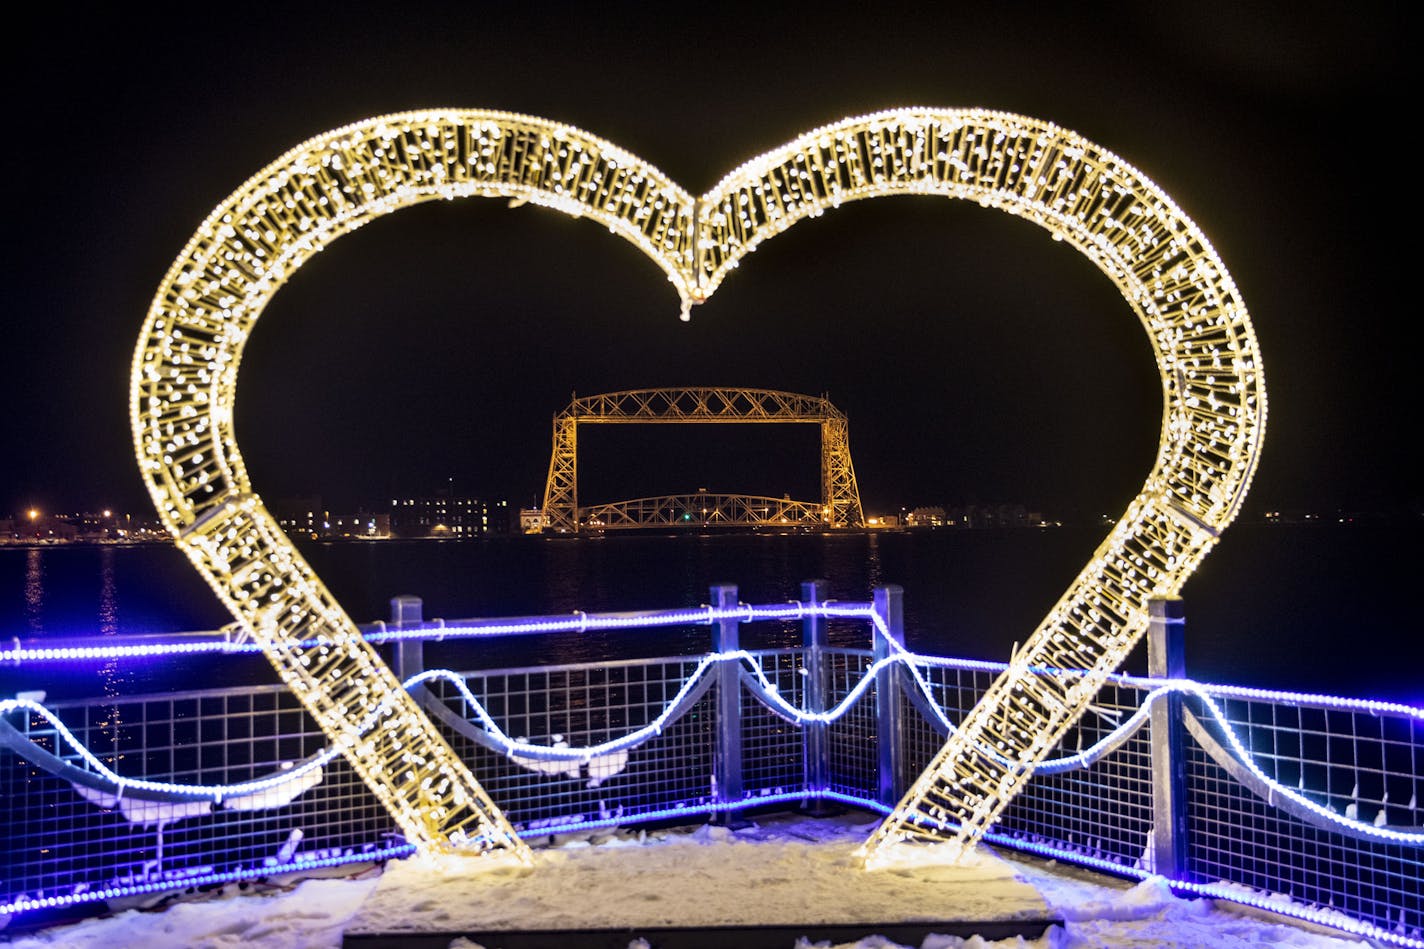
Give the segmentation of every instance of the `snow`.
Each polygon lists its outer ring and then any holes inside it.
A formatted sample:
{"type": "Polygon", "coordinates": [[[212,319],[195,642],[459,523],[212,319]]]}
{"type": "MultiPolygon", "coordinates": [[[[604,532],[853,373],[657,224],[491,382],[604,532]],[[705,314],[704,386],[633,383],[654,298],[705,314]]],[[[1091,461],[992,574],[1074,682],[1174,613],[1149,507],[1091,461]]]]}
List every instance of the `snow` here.
{"type": "Polygon", "coordinates": [[[108,810],[118,806],[123,817],[131,823],[141,826],[156,826],[161,829],[168,824],[190,817],[206,815],[212,811],[214,805],[208,800],[200,800],[181,802],[156,801],[135,797],[120,798],[114,794],[71,783],[72,788],[82,797],[96,806],[108,810]]]}
{"type": "MultiPolygon", "coordinates": [[[[70,782],[75,792],[91,803],[105,810],[112,810],[117,806],[125,820],[140,826],[163,826],[186,818],[210,814],[214,808],[214,801],[205,799],[185,801],[158,801],[131,794],[123,796],[70,782]]],[[[235,795],[221,801],[222,807],[232,810],[256,810],[286,806],[306,791],[320,784],[323,779],[323,769],[319,766],[293,770],[292,762],[283,762],[281,768],[292,772],[289,776],[245,794],[235,795]]]]}
{"type": "MultiPolygon", "coordinates": [[[[952,866],[933,847],[879,870],[864,872],[849,855],[851,839],[869,832],[866,814],[839,819],[770,818],[737,831],[711,826],[653,831],[607,831],[529,840],[536,850],[536,867],[527,870],[507,861],[476,861],[465,858],[407,859],[350,879],[308,879],[298,882],[229,887],[153,911],[134,909],[13,938],[12,949],[182,945],[204,949],[301,949],[340,946],[343,932],[390,914],[412,930],[436,931],[447,925],[458,899],[484,900],[487,907],[506,902],[508,918],[517,923],[543,903],[559,915],[562,924],[605,929],[631,905],[646,924],[711,925],[720,920],[739,922],[760,911],[781,919],[808,914],[824,921],[846,911],[844,893],[859,893],[878,908],[898,890],[938,887],[941,895],[918,907],[930,919],[952,904],[958,917],[969,918],[984,905],[964,909],[957,897],[1007,899],[999,906],[1022,907],[1041,900],[1065,923],[1034,939],[987,940],[933,935],[918,949],[1075,949],[1153,946],[1210,946],[1214,949],[1285,946],[1300,949],[1358,949],[1368,944],[1309,928],[1248,915],[1223,903],[1175,897],[1159,877],[1134,885],[1045,861],[976,853],[952,866]],[[651,874],[694,862],[702,924],[681,910],[676,918],[666,917],[668,887],[653,887],[651,874]],[[597,860],[619,867],[616,874],[599,876],[597,887],[570,885],[568,877],[591,874],[597,860]]],[[[874,935],[835,949],[896,949],[898,944],[874,935]]],[[[475,949],[477,942],[454,937],[450,949],[475,949]]],[[[786,949],[811,949],[803,940],[786,949]]]]}
{"type": "Polygon", "coordinates": [[[944,919],[1045,919],[1048,909],[1035,889],[1016,880],[1010,865],[984,852],[955,867],[932,861],[863,873],[853,853],[875,826],[861,815],[855,820],[828,820],[812,825],[774,821],[738,832],[717,826],[621,836],[608,832],[562,837],[536,851],[533,869],[456,857],[406,861],[390,867],[350,929],[359,932],[499,931],[526,928],[556,930],[579,928],[702,927],[770,924],[857,924],[869,921],[936,921],[944,919]],[[569,893],[592,894],[586,905],[570,900],[569,893]]]}
{"type": "MultiPolygon", "coordinates": [[[[318,766],[302,770],[293,770],[292,776],[256,791],[227,798],[222,801],[222,807],[232,810],[250,810],[267,809],[285,806],[307,791],[321,783],[324,776],[323,769],[318,766]]],[[[281,766],[285,769],[291,769],[291,763],[287,762],[281,766]]]]}
{"type": "Polygon", "coordinates": [[[200,899],[173,903],[157,913],[130,909],[106,918],[97,918],[16,938],[9,949],[115,949],[119,947],[149,947],[153,949],[182,946],[192,949],[226,949],[245,946],[254,949],[313,949],[340,946],[345,923],[358,909],[377,883],[377,875],[373,873],[361,879],[310,879],[288,887],[252,887],[245,893],[235,884],[200,899]]]}
{"type": "MultiPolygon", "coordinates": [[[[622,772],[628,763],[628,751],[619,750],[580,761],[572,759],[542,759],[516,754],[510,755],[510,760],[524,768],[548,775],[561,775],[575,780],[581,777],[581,766],[588,773],[587,788],[597,788],[604,781],[622,772]]],[[[550,747],[554,749],[566,749],[570,746],[561,735],[553,735],[550,747]]],[[[516,742],[525,742],[521,736],[516,742]]]]}

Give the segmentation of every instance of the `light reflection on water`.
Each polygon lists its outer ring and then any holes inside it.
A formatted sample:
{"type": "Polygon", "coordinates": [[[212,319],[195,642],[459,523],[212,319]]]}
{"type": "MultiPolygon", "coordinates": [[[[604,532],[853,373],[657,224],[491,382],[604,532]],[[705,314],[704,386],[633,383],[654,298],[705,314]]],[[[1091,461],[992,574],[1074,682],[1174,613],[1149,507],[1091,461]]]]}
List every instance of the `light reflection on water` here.
{"type": "Polygon", "coordinates": [[[117,604],[115,592],[115,570],[114,561],[115,553],[113,547],[100,547],[99,555],[100,589],[98,615],[98,631],[101,636],[114,636],[119,633],[117,604]]]}
{"type": "Polygon", "coordinates": [[[867,546],[866,569],[868,586],[873,589],[884,584],[883,573],[879,548],[880,535],[872,533],[867,536],[867,546]]]}
{"type": "MultiPolygon", "coordinates": [[[[99,638],[112,638],[121,636],[116,581],[115,548],[111,546],[98,547],[99,570],[98,631],[99,638]]],[[[134,663],[110,658],[97,668],[103,696],[116,698],[136,692],[134,663]]],[[[107,738],[110,754],[117,755],[120,729],[123,722],[119,707],[108,706],[101,710],[95,724],[99,734],[107,738]]],[[[102,751],[91,739],[91,750],[102,751]]]]}
{"type": "Polygon", "coordinates": [[[39,548],[32,548],[25,551],[24,585],[24,607],[25,629],[31,636],[41,636],[44,632],[43,622],[44,600],[44,565],[43,550],[39,548]]]}
{"type": "MultiPolygon", "coordinates": [[[[826,579],[832,600],[868,600],[875,586],[890,582],[903,586],[908,645],[923,652],[1007,660],[1012,642],[1023,642],[1102,539],[1094,528],[1049,531],[720,535],[610,535],[598,538],[514,537],[478,542],[400,542],[303,545],[302,552],[357,623],[385,619],[392,595],[422,596],[427,619],[695,607],[708,602],[710,584],[736,583],[743,603],[774,603],[798,599],[803,580],[826,579]]],[[[1187,586],[1188,673],[1203,680],[1424,701],[1410,670],[1424,665],[1424,642],[1408,592],[1423,532],[1418,525],[1274,527],[1248,524],[1235,527],[1187,586]]],[[[181,554],[171,546],[0,548],[0,640],[89,636],[112,638],[137,633],[218,628],[231,620],[181,554]]],[[[711,641],[705,626],[632,633],[604,632],[428,646],[426,659],[469,668],[701,653],[711,641]]],[[[223,657],[186,663],[176,674],[150,662],[112,661],[99,668],[50,666],[42,670],[0,668],[0,695],[66,678],[84,694],[114,694],[274,680],[261,658],[223,657]]],[[[794,645],[801,638],[798,625],[791,623],[743,627],[742,641],[751,648],[794,645]]],[[[829,630],[834,644],[863,645],[864,624],[834,623],[829,630]]]]}

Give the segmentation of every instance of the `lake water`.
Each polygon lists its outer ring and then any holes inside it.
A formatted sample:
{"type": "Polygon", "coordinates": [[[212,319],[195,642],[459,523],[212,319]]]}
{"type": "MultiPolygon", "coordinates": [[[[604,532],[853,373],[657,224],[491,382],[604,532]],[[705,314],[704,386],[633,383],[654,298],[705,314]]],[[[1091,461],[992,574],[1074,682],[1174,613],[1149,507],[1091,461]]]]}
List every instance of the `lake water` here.
{"type": "MultiPolygon", "coordinates": [[[[779,535],[746,534],[612,535],[581,539],[519,536],[472,542],[307,543],[302,551],[356,621],[385,619],[393,594],[421,595],[428,619],[684,607],[707,603],[710,583],[737,583],[743,602],[764,603],[797,599],[802,579],[825,578],[835,599],[865,600],[877,584],[898,583],[905,588],[907,643],[921,652],[1003,660],[1032,631],[1103,537],[1100,528],[779,535]]],[[[1199,680],[1424,702],[1424,639],[1415,600],[1424,527],[1416,523],[1369,524],[1235,525],[1185,588],[1188,673],[1199,680]]],[[[0,548],[0,636],[22,640],[216,628],[231,621],[188,562],[172,546],[0,548]]],[[[697,652],[707,649],[707,628],[463,644],[427,658],[459,667],[697,652]]],[[[97,672],[40,667],[0,669],[0,693],[32,688],[107,694],[171,686],[174,674],[195,685],[249,681],[267,669],[228,658],[161,672],[115,661],[97,672]]],[[[765,645],[795,641],[794,625],[761,633],[765,645]]],[[[846,645],[863,634],[854,624],[832,631],[846,645]]],[[[1142,671],[1140,655],[1128,667],[1142,671]]]]}

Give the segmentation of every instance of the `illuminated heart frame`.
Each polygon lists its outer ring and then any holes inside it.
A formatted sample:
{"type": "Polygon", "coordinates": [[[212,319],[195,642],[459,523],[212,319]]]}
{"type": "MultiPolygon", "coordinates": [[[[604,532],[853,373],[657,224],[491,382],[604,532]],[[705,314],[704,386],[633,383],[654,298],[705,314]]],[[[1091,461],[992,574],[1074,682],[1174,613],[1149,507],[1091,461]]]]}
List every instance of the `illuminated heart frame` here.
{"type": "Polygon", "coordinates": [[[1162,191],[1117,156],[1052,123],[993,111],[915,108],[851,118],[812,131],[741,166],[697,199],[652,166],[606,141],[547,119],[489,111],[433,110],[374,118],[323,134],[298,146],[248,180],[209,215],[168,270],[145,320],[131,375],[131,418],[138,463],[163,523],[236,619],[254,636],[286,682],[419,850],[506,850],[527,861],[526,846],[253,494],[232,428],[239,361],[252,326],[277,289],[314,253],[373,218],[419,202],[475,195],[510,198],[593,219],[632,243],[662,268],[681,298],[685,319],[761,241],[844,202],[896,194],[932,194],[974,200],[1036,222],[1086,255],[1114,282],[1147,331],[1161,377],[1164,407],[1160,448],[1144,488],[1042,623],[868,843],[867,853],[906,837],[979,839],[1146,629],[1149,599],[1176,594],[1239,508],[1257,464],[1267,409],[1261,362],[1248,314],[1227,271],[1201,232],[1162,191]],[[1076,679],[1033,675],[1032,667],[1087,669],[1076,679]]]}

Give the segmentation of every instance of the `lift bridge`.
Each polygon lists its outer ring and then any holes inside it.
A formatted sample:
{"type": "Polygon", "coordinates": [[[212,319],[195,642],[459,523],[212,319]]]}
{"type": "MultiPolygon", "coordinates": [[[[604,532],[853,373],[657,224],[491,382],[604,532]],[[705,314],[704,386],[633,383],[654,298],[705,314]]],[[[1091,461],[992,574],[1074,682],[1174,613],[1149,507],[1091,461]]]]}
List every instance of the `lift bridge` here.
{"type": "Polygon", "coordinates": [[[543,507],[545,530],[564,533],[658,527],[761,527],[842,528],[862,526],[863,514],[849,448],[847,417],[826,398],[774,390],[706,387],[629,390],[574,399],[553,418],[553,444],[543,507]],[[580,507],[578,493],[578,429],[581,424],[708,424],[712,423],[781,424],[790,423],[819,424],[821,433],[821,498],[817,501],[700,492],[637,499],[580,507]]]}

